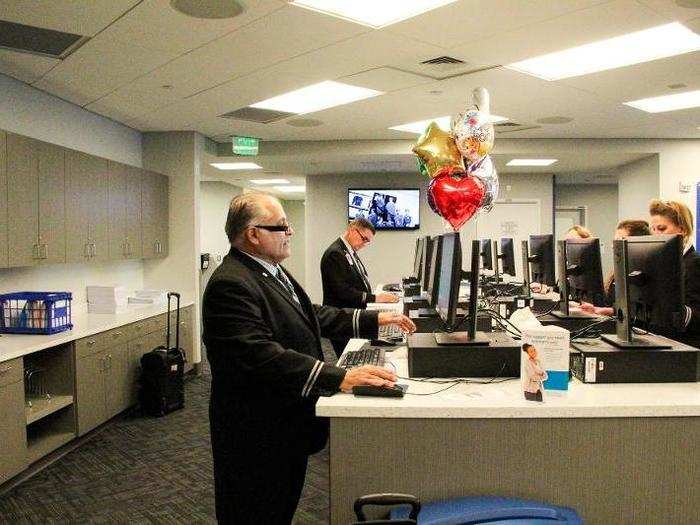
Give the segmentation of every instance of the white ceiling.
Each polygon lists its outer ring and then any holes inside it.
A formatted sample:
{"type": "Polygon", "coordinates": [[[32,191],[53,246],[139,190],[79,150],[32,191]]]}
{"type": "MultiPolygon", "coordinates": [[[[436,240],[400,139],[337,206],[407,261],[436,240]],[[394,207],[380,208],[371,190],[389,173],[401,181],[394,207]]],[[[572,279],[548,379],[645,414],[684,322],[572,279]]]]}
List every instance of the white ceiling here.
{"type": "MultiPolygon", "coordinates": [[[[491,92],[492,112],[532,128],[507,134],[507,138],[700,138],[700,108],[653,115],[622,105],[624,101],[674,92],[667,86],[682,83],[685,90],[700,89],[700,52],[556,82],[548,82],[499,67],[513,61],[677,20],[700,32],[700,9],[684,9],[671,0],[464,0],[379,30],[291,6],[281,0],[240,0],[246,11],[231,20],[197,20],[171,9],[168,0],[93,0],[84,3],[67,0],[3,0],[0,4],[0,19],[92,36],[91,40],[63,61],[0,50],[0,71],[100,114],[143,131],[166,130],[195,130],[221,141],[232,134],[250,135],[273,141],[306,140],[409,139],[413,136],[386,128],[393,125],[459,112],[466,106],[472,88],[483,85],[491,92]],[[317,127],[300,128],[289,125],[290,118],[270,125],[222,119],[218,115],[308,84],[331,79],[386,91],[385,95],[307,115],[323,123],[317,127]],[[420,61],[446,54],[464,60],[466,65],[444,71],[420,65],[420,61]],[[536,124],[538,118],[566,115],[574,121],[561,125],[536,124]]],[[[585,169],[585,154],[575,154],[574,169],[585,169]]]]}

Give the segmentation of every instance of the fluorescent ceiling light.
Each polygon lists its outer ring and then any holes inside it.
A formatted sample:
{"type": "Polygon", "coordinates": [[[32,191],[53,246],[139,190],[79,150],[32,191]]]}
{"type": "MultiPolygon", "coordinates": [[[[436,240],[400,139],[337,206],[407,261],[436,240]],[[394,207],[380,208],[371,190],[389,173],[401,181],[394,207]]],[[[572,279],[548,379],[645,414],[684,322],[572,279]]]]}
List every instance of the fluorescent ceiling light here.
{"type": "Polygon", "coordinates": [[[556,163],[558,159],[512,159],[505,165],[510,166],[548,166],[556,163]]]}
{"type": "Polygon", "coordinates": [[[272,188],[276,190],[285,193],[292,193],[305,192],[305,186],[303,185],[291,185],[289,186],[276,186],[272,188]]]}
{"type": "Polygon", "coordinates": [[[674,22],[644,30],[548,54],[507,65],[507,68],[548,80],[558,80],[650,61],[700,50],[700,36],[678,22],[674,22]]]}
{"type": "MultiPolygon", "coordinates": [[[[430,122],[436,122],[440,128],[446,131],[450,131],[452,116],[444,116],[431,119],[414,122],[390,127],[389,129],[417,134],[422,134],[430,122]]],[[[509,120],[508,118],[496,115],[491,115],[489,120],[493,123],[503,122],[509,120]]]]}
{"type": "Polygon", "coordinates": [[[455,2],[456,0],[330,0],[292,0],[291,4],[347,20],[374,28],[381,28],[455,2]]]}
{"type": "Polygon", "coordinates": [[[251,179],[250,182],[257,185],[262,185],[283,184],[289,184],[290,182],[289,180],[285,179],[251,179]]]}
{"type": "Polygon", "coordinates": [[[646,112],[653,113],[665,112],[691,108],[700,107],[700,90],[654,97],[625,102],[624,104],[641,110],[646,112]]]}
{"type": "Polygon", "coordinates": [[[250,107],[300,114],[310,113],[372,97],[383,94],[383,92],[333,81],[324,81],[259,102],[250,107]]]}
{"type": "Polygon", "coordinates": [[[262,167],[254,163],[250,162],[238,162],[234,163],[211,163],[210,165],[218,169],[223,170],[253,170],[262,169],[262,167]]]}

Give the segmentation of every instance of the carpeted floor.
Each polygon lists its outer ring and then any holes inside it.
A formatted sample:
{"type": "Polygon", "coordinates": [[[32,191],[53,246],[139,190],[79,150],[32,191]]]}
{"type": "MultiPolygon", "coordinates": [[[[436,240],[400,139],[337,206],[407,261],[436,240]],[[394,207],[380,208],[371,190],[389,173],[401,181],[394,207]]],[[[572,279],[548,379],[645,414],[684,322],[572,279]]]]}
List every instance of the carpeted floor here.
{"type": "MultiPolygon", "coordinates": [[[[159,419],[142,417],[136,413],[121,416],[105,427],[92,439],[9,492],[0,496],[0,523],[78,523],[187,524],[215,522],[212,463],[208,422],[208,407],[210,376],[206,368],[203,375],[186,382],[187,408],[159,419]]],[[[309,525],[328,524],[328,458],[326,450],[310,458],[304,491],[294,523],[309,525]]]]}

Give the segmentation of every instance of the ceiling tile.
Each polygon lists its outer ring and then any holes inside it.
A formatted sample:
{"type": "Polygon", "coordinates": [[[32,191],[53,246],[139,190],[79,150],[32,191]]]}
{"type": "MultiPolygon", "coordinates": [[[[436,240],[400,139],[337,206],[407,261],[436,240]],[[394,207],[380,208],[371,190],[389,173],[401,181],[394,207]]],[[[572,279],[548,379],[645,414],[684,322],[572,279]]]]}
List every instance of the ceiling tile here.
{"type": "Polygon", "coordinates": [[[87,1],[61,0],[40,1],[32,0],[3,0],[0,4],[0,19],[17,23],[80,35],[93,36],[110,24],[141,0],[91,0],[87,1]]]}
{"type": "Polygon", "coordinates": [[[0,49],[0,73],[8,75],[27,83],[32,83],[40,78],[53,67],[61,62],[57,59],[24,53],[16,52],[4,49],[0,49]]]}
{"type": "Polygon", "coordinates": [[[430,78],[386,67],[381,67],[341,78],[340,81],[350,84],[369,88],[385,92],[389,92],[403,89],[414,86],[434,82],[430,78]]]}

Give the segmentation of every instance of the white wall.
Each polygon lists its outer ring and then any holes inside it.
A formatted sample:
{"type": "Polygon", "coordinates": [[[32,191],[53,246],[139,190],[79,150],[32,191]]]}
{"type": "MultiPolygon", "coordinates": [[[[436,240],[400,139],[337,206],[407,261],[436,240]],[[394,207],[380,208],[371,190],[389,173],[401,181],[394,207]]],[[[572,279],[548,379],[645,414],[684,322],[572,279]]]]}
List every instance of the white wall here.
{"type": "Polygon", "coordinates": [[[587,226],[595,236],[600,239],[603,270],[605,276],[612,268],[612,242],[618,219],[618,189],[615,185],[577,184],[565,184],[555,186],[555,206],[587,206],[587,226]]]}
{"type": "Polygon", "coordinates": [[[648,204],[651,199],[660,196],[660,174],[659,155],[653,155],[646,158],[629,163],[618,168],[618,216],[619,220],[628,219],[648,219],[648,204]]]}
{"type": "MultiPolygon", "coordinates": [[[[0,129],[9,131],[135,166],[141,166],[141,134],[137,131],[95,114],[4,75],[0,74],[0,129]]],[[[143,264],[139,261],[101,264],[70,264],[43,266],[32,268],[0,269],[0,292],[29,290],[44,291],[71,291],[74,295],[74,302],[79,303],[85,302],[85,286],[90,285],[122,285],[129,289],[143,288],[143,264]]]]}
{"type": "MultiPolygon", "coordinates": [[[[172,290],[181,292],[183,300],[193,300],[195,312],[200,312],[200,185],[202,156],[204,149],[204,137],[194,132],[184,131],[145,133],[143,137],[143,162],[144,168],[165,174],[169,177],[169,254],[164,259],[144,260],[144,285],[148,288],[172,290]]],[[[201,359],[199,338],[195,336],[194,361],[198,363],[201,359]]],[[[195,317],[195,335],[200,333],[200,315],[195,317]]]]}
{"type": "Polygon", "coordinates": [[[86,110],[78,106],[48,94],[10,77],[0,74],[0,129],[31,137],[40,140],[138,167],[142,166],[141,135],[138,131],[86,110]]]}
{"type": "Polygon", "coordinates": [[[216,258],[225,256],[231,247],[225,232],[225,226],[229,205],[232,198],[242,193],[242,188],[218,181],[203,181],[200,185],[201,191],[200,198],[201,220],[200,234],[201,252],[211,254],[212,259],[210,267],[217,266],[220,261],[216,258]]]}
{"type": "MultiPolygon", "coordinates": [[[[372,284],[396,282],[403,276],[412,272],[416,236],[435,235],[452,230],[429,207],[426,200],[428,180],[417,173],[401,174],[356,174],[307,176],[306,189],[306,288],[313,301],[322,301],[322,292],[320,272],[320,260],[325,250],[347,227],[347,188],[402,188],[419,187],[421,191],[420,218],[420,229],[401,232],[394,231],[378,232],[373,243],[360,254],[367,268],[372,284]]],[[[501,177],[501,198],[538,198],[541,202],[542,231],[552,231],[552,175],[521,175],[509,174],[501,177]]],[[[463,267],[467,268],[470,250],[464,241],[477,238],[477,221],[489,221],[489,215],[483,215],[462,227],[461,235],[464,248],[463,267]]]]}

